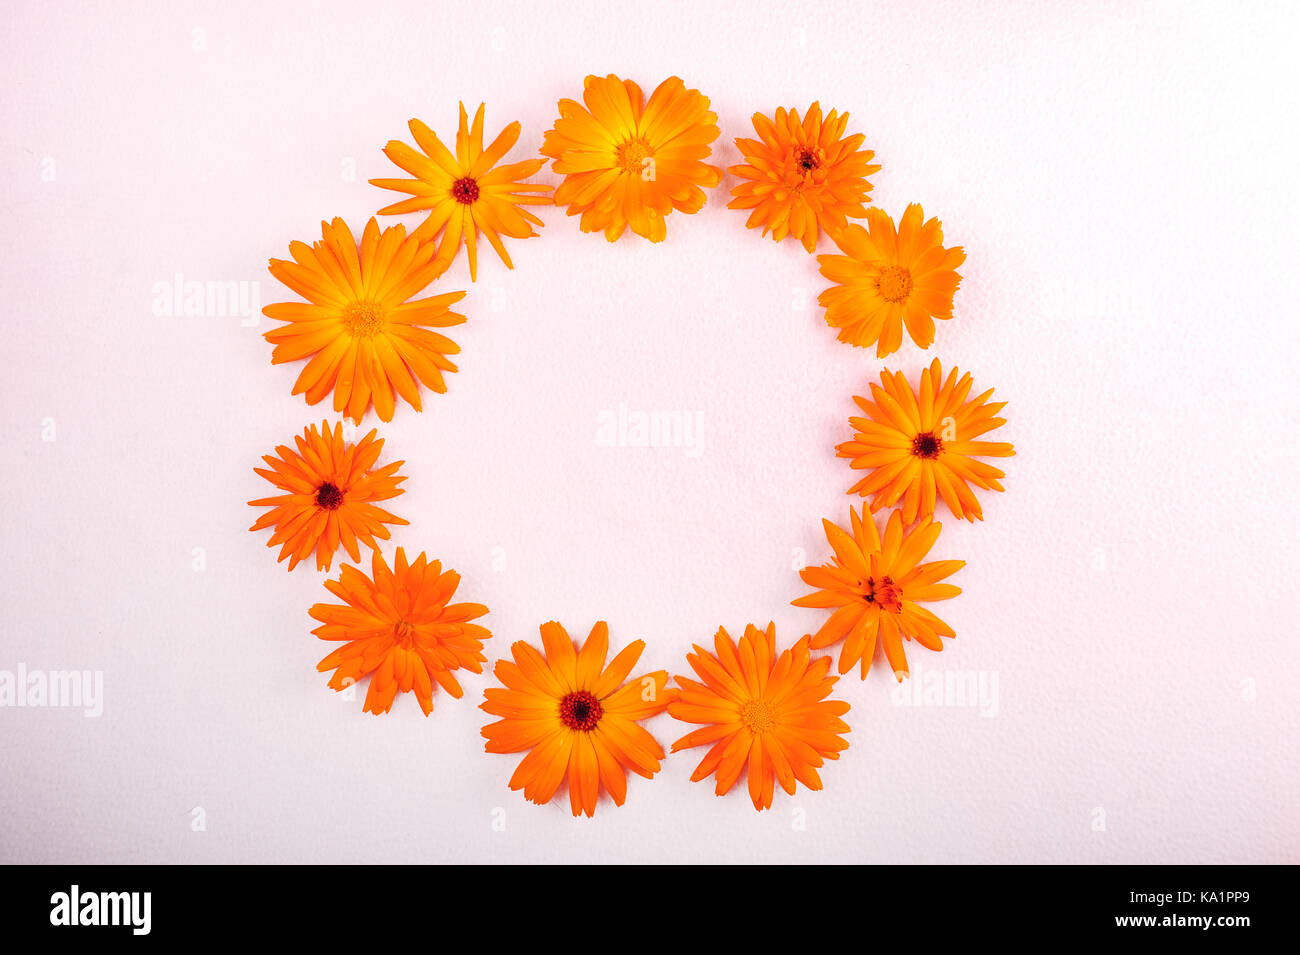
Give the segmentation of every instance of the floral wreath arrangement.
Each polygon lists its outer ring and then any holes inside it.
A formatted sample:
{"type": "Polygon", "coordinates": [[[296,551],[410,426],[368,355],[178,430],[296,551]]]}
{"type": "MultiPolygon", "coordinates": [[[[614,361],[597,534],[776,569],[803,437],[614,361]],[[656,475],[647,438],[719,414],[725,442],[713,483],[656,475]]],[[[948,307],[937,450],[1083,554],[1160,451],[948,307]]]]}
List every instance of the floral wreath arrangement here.
{"type": "MultiPolygon", "coordinates": [[[[934,516],[940,501],[957,519],[983,520],[977,491],[1002,491],[1003,472],[980,459],[1014,455],[1013,445],[981,439],[1004,423],[991,389],[972,397],[973,379],[934,360],[915,383],[887,369],[856,402],[852,438],[836,448],[859,478],[847,491],[864,499],[845,524],[823,521],[831,558],[799,572],[810,591],[792,603],[829,613],[816,631],[779,650],[774,627],[748,626],[738,639],[719,628],[711,649],[696,644],[686,658],[693,677],[659,671],[632,676],[645,643],[634,640],[611,658],[608,626],[598,621],[579,646],[558,621],[540,625],[540,646],[518,640],[496,665],[481,708],[497,719],[482,728],[488,753],[524,754],[508,785],[536,804],[548,803],[566,786],[573,815],[593,816],[601,790],[622,806],[629,771],[652,779],[666,753],[640,722],[662,712],[696,727],[672,744],[672,751],[708,747],[691,780],[714,776],[716,794],[725,795],[744,775],[755,808],[770,808],[774,790],[822,789],[818,768],[847,748],[847,703],[832,698],[831,656],[817,653],[838,645],[838,674],[858,668],[864,680],[879,650],[900,681],[908,673],[905,642],[939,652],[955,632],[925,605],[960,594],[948,580],[964,561],[926,560],[942,531],[934,516]]],[[[565,98],[536,158],[503,164],[522,131],[514,121],[484,147],[484,106],[470,123],[463,104],[453,151],[417,118],[408,123],[414,145],[393,139],[383,152],[411,178],[374,179],[371,184],[406,196],[377,215],[425,214],[415,231],[369,219],[358,238],[342,219],[322,223],[320,241],[290,243],[290,258],[269,260],[272,275],[304,300],[267,305],[263,313],[283,324],[266,333],[274,363],[305,362],[292,390],[314,406],[332,394],[333,411],[358,423],[370,409],[388,423],[400,400],[420,412],[423,388],[444,393],[458,347],[445,331],[467,320],[452,309],[465,291],[416,298],[465,250],[473,282],[481,239],[512,269],[505,241],[534,237],[543,223],[528,207],[555,204],[612,243],[630,232],[652,242],[664,241],[670,214],[699,212],[724,171],[706,162],[720,131],[708,99],[672,76],[646,97],[635,81],[587,76],[581,102],[565,98]],[[558,186],[528,181],[548,160],[558,186]]],[[[317,570],[329,571],[340,546],[351,560],[324,586],[339,602],[311,606],[315,635],[338,646],[317,665],[336,691],[370,678],[362,711],[387,714],[399,692],[411,692],[427,717],[436,687],[459,699],[458,668],[482,673],[486,605],[453,601],[461,578],[438,561],[397,548],[391,566],[381,552],[392,525],[409,523],[381,506],[402,493],[402,460],[379,464],[385,442],[372,430],[353,444],[325,421],[276,449],[257,470],[279,493],[249,503],[267,509],[250,529],[266,529],[291,570],[314,554],[317,570]],[[361,568],[361,544],[373,551],[369,575],[361,568]]],[[[823,232],[841,252],[816,257],[829,285],[817,299],[840,341],[888,356],[899,349],[904,331],[922,350],[933,344],[936,320],[950,319],[965,252],[944,246],[941,223],[909,204],[898,221],[868,202],[877,166],[862,134],[847,135],[849,115],[812,104],[803,116],[793,109],[752,116],[756,138],[736,138],[744,162],[727,170],[738,179],[728,207],[748,211],[747,225],[778,241],[794,238],[812,255],[823,232]]]]}

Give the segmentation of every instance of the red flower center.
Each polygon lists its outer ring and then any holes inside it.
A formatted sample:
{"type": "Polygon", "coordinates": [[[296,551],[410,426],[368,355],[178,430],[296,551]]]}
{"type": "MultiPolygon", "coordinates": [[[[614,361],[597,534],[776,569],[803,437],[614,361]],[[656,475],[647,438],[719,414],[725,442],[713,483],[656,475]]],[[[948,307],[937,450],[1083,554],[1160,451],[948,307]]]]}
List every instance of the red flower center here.
{"type": "Polygon", "coordinates": [[[458,202],[465,205],[472,204],[480,197],[480,189],[476,180],[470,177],[463,177],[454,182],[451,189],[452,196],[458,202]]]}
{"type": "Polygon", "coordinates": [[[901,613],[903,593],[901,587],[895,584],[889,576],[884,576],[878,581],[870,577],[865,582],[865,589],[864,598],[866,602],[875,604],[884,610],[894,613],[901,613]]]}
{"type": "Polygon", "coordinates": [[[818,168],[821,164],[821,160],[814,149],[806,147],[796,150],[795,159],[797,164],[804,172],[809,172],[818,168]]]}
{"type": "Polygon", "coordinates": [[[927,459],[935,459],[943,449],[943,444],[940,438],[932,432],[924,432],[915,436],[912,443],[912,454],[927,459]]]}
{"type": "Polygon", "coordinates": [[[571,729],[583,732],[589,732],[595,729],[604,712],[601,703],[593,694],[585,690],[571,693],[562,698],[560,702],[560,716],[563,723],[571,729]]]}
{"type": "Polygon", "coordinates": [[[318,506],[328,510],[336,510],[344,503],[344,492],[332,483],[326,482],[319,487],[316,496],[316,502],[318,506]]]}

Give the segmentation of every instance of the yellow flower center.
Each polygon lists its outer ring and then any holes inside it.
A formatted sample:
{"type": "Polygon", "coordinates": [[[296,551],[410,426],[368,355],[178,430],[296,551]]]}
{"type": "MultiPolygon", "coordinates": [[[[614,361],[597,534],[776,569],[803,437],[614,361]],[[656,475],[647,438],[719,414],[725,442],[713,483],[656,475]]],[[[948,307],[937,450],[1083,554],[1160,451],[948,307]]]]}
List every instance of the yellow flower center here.
{"type": "Polygon", "coordinates": [[[653,156],[653,151],[647,142],[641,138],[636,138],[620,144],[615,151],[615,161],[617,166],[629,173],[640,175],[645,165],[645,160],[653,156]]]}
{"type": "Polygon", "coordinates": [[[380,331],[384,323],[384,310],[378,303],[371,301],[357,301],[347,306],[343,311],[342,322],[346,331],[355,338],[370,338],[380,331]]]}
{"type": "Polygon", "coordinates": [[[752,733],[760,734],[772,729],[776,722],[775,713],[771,704],[763,700],[749,700],[741,708],[741,720],[752,733]]]}
{"type": "Polygon", "coordinates": [[[885,300],[892,303],[900,303],[905,301],[909,296],[913,286],[912,277],[908,269],[898,266],[890,266],[881,273],[877,281],[877,289],[881,297],[885,300]]]}

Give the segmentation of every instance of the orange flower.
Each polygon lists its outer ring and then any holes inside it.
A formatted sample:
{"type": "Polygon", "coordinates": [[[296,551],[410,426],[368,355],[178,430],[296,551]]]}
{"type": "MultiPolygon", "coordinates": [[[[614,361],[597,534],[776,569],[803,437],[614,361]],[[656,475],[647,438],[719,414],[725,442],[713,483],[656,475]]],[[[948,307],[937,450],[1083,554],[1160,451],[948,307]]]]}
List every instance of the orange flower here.
{"type": "Polygon", "coordinates": [[[255,472],[287,494],[250,501],[251,506],[271,508],[249,530],[256,531],[272,526],[276,528],[267,546],[283,545],[277,561],[290,560],[289,571],[315,550],[317,570],[330,570],[334,553],[341,543],[353,561],[360,561],[359,541],[378,551],[376,537],[387,540],[390,534],[385,524],[409,524],[373,503],[386,500],[405,492],[396,486],[407,478],[396,473],[404,461],[396,461],[372,471],[385,442],[372,431],[355,444],[344,444],[341,424],[332,431],[324,420],[320,432],[312,425],[296,438],[297,452],[283,445],[276,447],[276,456],[262,456],[271,469],[254,468],[255,472]]]}
{"type": "Polygon", "coordinates": [[[305,393],[308,404],[313,406],[332,390],[334,410],[358,421],[372,404],[383,421],[393,419],[394,391],[418,411],[422,406],[417,380],[438,393],[446,390],[443,374],[457,369],[445,356],[459,352],[459,347],[449,339],[422,326],[447,327],[464,323],[465,317],[447,310],[466,293],[456,292],[408,302],[440,273],[431,244],[423,247],[400,226],[381,230],[373,217],[364,230],[360,250],[345,221],[336,217],[331,224],[322,222],[322,241],[310,246],[298,241],[289,245],[293,261],[270,259],[270,273],[309,302],[268,304],[262,311],[270,318],[288,323],[265,333],[265,338],[274,344],[273,365],[311,357],[296,381],[292,394],[305,393]]]}
{"type": "Polygon", "coordinates": [[[562,783],[567,782],[572,815],[594,815],[599,791],[604,789],[620,807],[625,801],[627,769],[649,779],[658,771],[664,754],[660,745],[638,722],[662,712],[672,695],[665,670],[627,679],[644,648],[644,642],[637,639],[605,666],[608,649],[608,624],[598,621],[580,651],[560,624],[550,621],[540,627],[545,656],[523,640],[512,645],[513,662],[499,659],[493,672],[504,688],[488,688],[482,710],[503,718],[482,728],[486,752],[506,754],[528,751],[509,781],[511,790],[523,789],[525,798],[539,805],[550,801],[562,783]]]}
{"type": "Polygon", "coordinates": [[[941,224],[935,217],[923,223],[922,206],[912,203],[906,210],[897,231],[889,215],[874,207],[867,210],[867,229],[852,223],[832,237],[844,255],[818,255],[821,274],[837,284],[821,293],[819,303],[826,307],[826,323],[839,329],[838,340],[858,346],[877,345],[877,358],[899,350],[904,325],[917,346],[925,349],[934,341],[934,318],[951,319],[953,296],[961,280],[956,270],[966,259],[961,247],[944,248],[941,224]]]}
{"type": "Polygon", "coordinates": [[[938,496],[955,516],[973,521],[983,519],[981,507],[969,484],[1001,492],[1003,472],[975,458],[1014,456],[1012,444],[973,440],[1005,423],[997,414],[1006,402],[988,403],[993,388],[967,401],[973,382],[969,372],[958,380],[958,369],[954,367],[945,381],[937,358],[921,375],[919,391],[915,392],[901,373],[881,372],[882,387],[871,383],[872,401],[855,395],[854,401],[869,416],[849,418],[856,432],[852,441],[837,445],[838,456],[852,459],[851,468],[869,472],[848,491],[872,498],[872,512],[901,503],[904,523],[933,517],[938,496]]]}
{"type": "Polygon", "coordinates": [[[380,216],[430,210],[425,220],[412,235],[423,243],[441,237],[436,258],[443,270],[449,266],[463,243],[467,246],[471,280],[476,280],[476,238],[481,232],[509,269],[514,267],[500,236],[523,239],[537,235],[532,226],[542,227],[543,221],[521,206],[550,204],[551,185],[524,182],[544,165],[545,159],[532,159],[504,166],[496,165],[520,138],[521,126],[517,121],[506,127],[485,151],[483,144],[484,105],[479,106],[471,130],[467,130],[467,114],[462,102],[454,157],[427,125],[414,118],[408,124],[419,150],[393,139],[384,148],[385,155],[416,179],[372,179],[371,184],[412,196],[379,210],[380,216]]]}
{"type": "Polygon", "coordinates": [[[428,562],[423,553],[410,565],[402,548],[397,548],[395,566],[391,571],[378,550],[373,555],[371,578],[351,565],[343,565],[338,581],[326,580],[325,587],[345,604],[316,603],[309,614],[323,624],[311,632],[325,640],[345,642],[318,664],[318,671],[336,670],[327,685],[341,691],[368,675],[372,676],[362,710],[376,715],[390,711],[397,692],[413,691],[426,717],[431,711],[434,682],[457,699],[463,691],[451,672],[462,667],[479,674],[482,670],[484,641],[492,636],[485,627],[469,622],[488,613],[487,607],[474,603],[448,604],[460,582],[459,573],[443,570],[439,561],[428,562]]]}
{"type": "Polygon", "coordinates": [[[695,782],[716,773],[716,795],[728,793],[746,767],[749,794],[756,810],[771,808],[775,780],[792,796],[798,781],[814,791],[823,788],[817,769],[849,746],[842,736],[850,729],[840,718],[850,709],[848,703],[827,698],[838,678],[828,676],[829,657],[810,662],[808,636],[776,657],[774,624],[769,624],[765,633],[750,625],[737,646],[723,627],[715,636],[716,657],[697,645],[687,659],[702,683],[678,675],[674,678],[683,689],[667,710],[678,720],[704,725],[673,743],[672,751],[713,744],[690,778],[695,782]]]}
{"type": "Polygon", "coordinates": [[[559,102],[560,117],[545,135],[541,153],[553,159],[552,170],[566,178],[555,190],[554,203],[568,206],[568,215],[579,215],[582,232],[603,231],[608,241],[617,241],[629,225],[633,232],[657,243],[666,237],[666,217],[674,210],[695,214],[705,203],[704,188],[712,188],[721,181],[722,169],[702,162],[712,153],[710,145],[719,135],[715,114],[709,110],[709,100],[698,91],[686,89],[681,79],[673,76],[657,86],[647,103],[638,84],[611,74],[606,77],[587,76],[583,96],[586,107],[569,98],[559,102]]]}
{"type": "Polygon", "coordinates": [[[843,138],[849,116],[832,111],[823,121],[820,105],[815,101],[801,121],[797,110],[776,109],[773,120],[757,112],[751,119],[761,141],[745,138],[735,140],[746,161],[727,170],[745,181],[733,188],[729,208],[753,210],[746,224],[750,228],[760,227],[777,242],[789,236],[799,239],[810,254],[815,250],[820,229],[832,235],[847,225],[847,218],[864,218],[872,186],[867,177],[880,170],[872,151],[859,149],[866,138],[861,134],[843,138]]]}
{"type": "Polygon", "coordinates": [[[905,534],[902,514],[896,510],[890,515],[882,543],[873,518],[868,516],[864,504],[861,516],[850,507],[851,534],[826,519],[822,522],[834,554],[831,563],[802,569],[801,580],[818,591],[792,601],[795,606],[835,610],[812,639],[812,648],[821,649],[843,640],[838,667],[843,674],[858,662],[864,680],[871,665],[878,639],[898,680],[909,673],[902,641],[914,639],[929,650],[942,651],[941,637],[955,637],[954,630],[918,603],[947,599],[960,593],[960,588],[940,582],[964,566],[965,561],[954,560],[920,563],[932,548],[941,531],[941,524],[924,521],[905,534]]]}

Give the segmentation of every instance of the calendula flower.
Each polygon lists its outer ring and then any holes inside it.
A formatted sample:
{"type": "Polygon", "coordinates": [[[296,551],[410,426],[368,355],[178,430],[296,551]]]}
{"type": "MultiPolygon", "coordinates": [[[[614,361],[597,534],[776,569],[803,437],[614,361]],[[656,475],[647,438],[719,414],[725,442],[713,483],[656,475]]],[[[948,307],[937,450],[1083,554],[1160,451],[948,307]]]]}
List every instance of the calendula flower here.
{"type": "Polygon", "coordinates": [[[832,110],[824,119],[819,103],[814,102],[802,120],[797,110],[776,109],[773,118],[755,112],[752,121],[760,139],[738,138],[734,140],[746,161],[727,170],[745,181],[733,188],[729,208],[753,210],[747,221],[748,228],[760,228],[778,242],[789,236],[798,239],[810,254],[815,250],[821,229],[832,235],[846,226],[848,218],[864,218],[872,185],[867,178],[882,168],[871,162],[875,152],[859,149],[866,138],[860,133],[844,138],[849,115],[832,110]]]}
{"type": "Polygon", "coordinates": [[[964,561],[950,560],[921,563],[938,539],[942,525],[926,520],[905,533],[902,513],[892,511],[882,540],[864,504],[861,515],[850,507],[850,532],[825,519],[823,525],[834,554],[831,563],[803,568],[799,576],[817,591],[793,601],[794,606],[833,609],[833,613],[812,638],[812,647],[819,650],[843,640],[838,666],[842,674],[859,662],[862,679],[866,679],[878,641],[898,680],[909,674],[902,641],[914,639],[929,650],[942,651],[941,637],[955,637],[952,628],[919,604],[957,596],[961,588],[940,582],[964,566],[964,561]]]}
{"type": "Polygon", "coordinates": [[[375,504],[404,493],[397,485],[407,478],[396,473],[404,462],[399,460],[374,469],[385,442],[373,430],[355,444],[345,443],[341,424],[331,430],[323,420],[320,432],[313,424],[296,437],[297,452],[284,445],[276,447],[276,456],[262,456],[270,469],[254,468],[255,472],[286,493],[249,502],[251,506],[271,508],[249,529],[253,531],[275,527],[267,546],[281,546],[278,562],[289,558],[289,571],[315,550],[317,570],[330,570],[334,551],[342,544],[353,561],[360,561],[359,541],[378,551],[377,538],[386,540],[391,535],[385,525],[409,523],[375,504]]]}
{"type": "Polygon", "coordinates": [[[853,223],[831,236],[844,255],[818,255],[821,274],[837,284],[821,293],[819,303],[825,307],[827,324],[839,329],[838,340],[858,346],[877,345],[877,358],[899,350],[904,325],[915,344],[925,349],[934,341],[934,319],[951,319],[953,296],[961,279],[956,270],[966,259],[961,247],[944,248],[941,224],[936,217],[924,222],[922,207],[915,203],[908,206],[896,231],[892,218],[874,206],[867,210],[867,229],[853,223]]]}
{"type": "Polygon", "coordinates": [[[872,512],[901,503],[904,523],[933,517],[937,498],[941,498],[955,516],[973,521],[983,519],[981,507],[969,485],[1001,492],[1004,473],[976,458],[1014,456],[1012,444],[974,440],[1006,423],[998,414],[1006,402],[988,403],[994,389],[968,399],[973,383],[969,372],[958,379],[958,369],[954,367],[945,381],[937,358],[923,372],[916,392],[901,373],[882,371],[882,387],[871,383],[871,399],[855,396],[854,401],[868,417],[849,418],[856,432],[853,440],[836,446],[839,457],[850,458],[852,468],[869,472],[848,491],[871,499],[872,512]]]}
{"type": "Polygon", "coordinates": [[[288,323],[265,333],[264,337],[274,344],[273,365],[310,358],[294,385],[293,394],[304,393],[309,406],[334,393],[333,408],[358,422],[371,404],[384,422],[393,418],[396,393],[418,411],[422,406],[418,381],[440,394],[446,390],[444,374],[458,369],[446,356],[460,352],[456,343],[428,328],[463,324],[465,318],[447,308],[465,296],[461,291],[410,301],[440,273],[431,245],[423,246],[400,225],[381,231],[374,217],[366,225],[359,248],[347,224],[337,217],[330,223],[322,222],[322,241],[310,245],[296,241],[290,244],[291,260],[270,259],[270,273],[309,302],[276,303],[263,308],[264,315],[288,323]]]}
{"type": "Polygon", "coordinates": [[[448,603],[458,588],[461,576],[422,554],[411,564],[400,547],[392,570],[378,551],[374,553],[370,578],[357,568],[343,564],[338,581],[328,579],[324,586],[344,604],[316,603],[308,612],[322,624],[311,632],[324,640],[344,642],[318,664],[318,671],[335,670],[327,685],[342,691],[368,675],[371,679],[362,710],[376,715],[390,711],[397,693],[413,692],[426,717],[431,711],[435,683],[456,699],[464,693],[452,672],[463,667],[477,674],[483,669],[483,641],[492,636],[485,627],[470,622],[488,613],[487,607],[476,603],[448,603]]]}
{"type": "Polygon", "coordinates": [[[540,805],[548,802],[566,781],[572,814],[593,816],[600,790],[606,791],[620,807],[625,801],[627,770],[651,779],[658,771],[664,754],[660,745],[638,722],[661,712],[671,697],[666,670],[628,678],[645,646],[642,640],[633,641],[606,666],[608,628],[605,622],[597,622],[580,650],[559,623],[551,621],[540,626],[544,655],[523,640],[512,644],[513,662],[501,659],[493,670],[503,688],[487,688],[483,711],[503,718],[482,728],[487,752],[503,754],[526,752],[509,782],[512,790],[522,789],[525,798],[540,805]]]}
{"type": "Polygon", "coordinates": [[[814,791],[823,788],[817,769],[849,746],[842,736],[850,730],[841,718],[849,709],[849,703],[827,698],[839,678],[828,676],[829,657],[810,662],[810,640],[806,636],[777,656],[775,650],[775,626],[770,623],[765,632],[749,625],[737,646],[723,627],[715,635],[716,656],[697,645],[687,659],[700,681],[675,676],[681,693],[668,707],[670,715],[682,721],[704,725],[673,743],[672,752],[703,745],[712,746],[692,775],[692,782],[716,774],[716,795],[726,794],[745,771],[751,801],[758,810],[771,808],[775,780],[792,796],[798,781],[814,791]]]}
{"type": "Polygon", "coordinates": [[[427,125],[415,118],[408,125],[418,149],[393,139],[383,148],[386,155],[415,179],[372,179],[371,184],[412,196],[379,210],[380,215],[413,213],[428,210],[428,216],[412,235],[423,243],[440,238],[436,259],[444,271],[451,263],[463,243],[467,249],[471,280],[476,280],[478,236],[481,232],[509,269],[514,267],[500,236],[523,239],[537,235],[532,226],[542,227],[543,221],[522,206],[550,204],[551,185],[525,182],[544,165],[545,159],[531,159],[507,165],[496,165],[518,141],[522,125],[514,121],[498,134],[486,151],[483,146],[484,105],[479,106],[471,129],[467,129],[467,113],[462,102],[454,157],[427,125]]]}
{"type": "Polygon", "coordinates": [[[656,243],[666,238],[666,217],[674,210],[695,214],[705,203],[704,189],[718,185],[723,170],[702,161],[711,155],[710,145],[719,135],[715,114],[709,110],[709,100],[697,90],[688,90],[680,79],[672,76],[657,87],[646,102],[637,83],[611,75],[605,77],[587,76],[583,96],[585,106],[569,99],[559,101],[560,117],[545,135],[541,153],[553,159],[552,170],[565,177],[554,193],[555,204],[567,206],[568,215],[579,215],[582,232],[603,231],[608,241],[616,241],[630,225],[633,232],[656,243]]]}

